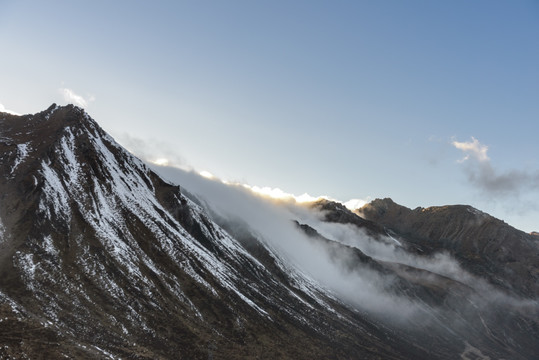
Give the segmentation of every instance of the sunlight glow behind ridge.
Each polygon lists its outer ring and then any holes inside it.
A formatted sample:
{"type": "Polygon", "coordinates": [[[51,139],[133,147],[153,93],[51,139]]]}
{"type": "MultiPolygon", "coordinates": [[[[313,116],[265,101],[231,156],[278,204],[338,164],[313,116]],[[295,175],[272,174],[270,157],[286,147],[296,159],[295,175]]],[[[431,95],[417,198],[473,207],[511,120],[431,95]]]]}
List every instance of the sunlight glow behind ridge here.
{"type": "Polygon", "coordinates": [[[204,171],[200,171],[199,174],[200,175],[205,178],[209,179],[213,179],[216,177],[208,171],[202,170],[204,171]]]}
{"type": "Polygon", "coordinates": [[[168,166],[169,164],[169,163],[168,159],[164,158],[159,158],[149,162],[162,166],[168,166]]]}
{"type": "MultiPolygon", "coordinates": [[[[347,208],[352,211],[356,210],[371,201],[370,196],[366,199],[351,199],[345,202],[338,200],[326,195],[315,196],[305,193],[298,195],[286,192],[279,188],[275,188],[267,186],[262,187],[254,185],[250,185],[242,182],[224,180],[206,170],[198,171],[194,171],[198,175],[208,180],[220,182],[228,186],[238,186],[247,189],[255,195],[269,200],[281,202],[289,202],[301,204],[313,203],[322,200],[327,200],[343,204],[347,208]]],[[[169,167],[176,167],[185,171],[193,171],[172,165],[168,159],[164,158],[157,158],[154,160],[145,160],[158,166],[169,167]]]]}
{"type": "Polygon", "coordinates": [[[278,188],[264,187],[252,186],[245,184],[241,184],[246,188],[252,191],[256,195],[268,198],[279,200],[290,201],[292,200],[298,203],[305,203],[314,202],[323,199],[331,199],[327,196],[314,197],[306,193],[298,196],[293,194],[287,193],[282,190],[278,188]]]}

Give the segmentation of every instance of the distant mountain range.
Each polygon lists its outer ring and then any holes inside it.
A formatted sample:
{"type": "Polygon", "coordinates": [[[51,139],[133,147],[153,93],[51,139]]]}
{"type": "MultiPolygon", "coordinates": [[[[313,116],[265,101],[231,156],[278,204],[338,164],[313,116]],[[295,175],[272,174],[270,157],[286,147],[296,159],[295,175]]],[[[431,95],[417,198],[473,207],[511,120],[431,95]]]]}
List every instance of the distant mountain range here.
{"type": "Polygon", "coordinates": [[[200,177],[192,172],[146,164],[119,145],[80,107],[53,105],[40,114],[18,116],[0,112],[0,358],[5,359],[275,359],[536,359],[539,351],[539,235],[526,234],[470,206],[462,205],[409,209],[394,203],[391,199],[375,200],[354,212],[328,199],[305,204],[261,198],[243,187],[200,177]]]}

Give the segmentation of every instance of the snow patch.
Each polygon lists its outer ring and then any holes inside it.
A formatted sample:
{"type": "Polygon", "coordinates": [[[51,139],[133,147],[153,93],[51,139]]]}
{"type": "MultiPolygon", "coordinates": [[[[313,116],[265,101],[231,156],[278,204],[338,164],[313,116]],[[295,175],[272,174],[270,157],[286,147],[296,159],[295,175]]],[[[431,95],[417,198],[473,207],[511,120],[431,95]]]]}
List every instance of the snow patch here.
{"type": "Polygon", "coordinates": [[[109,358],[115,360],[113,359],[118,359],[118,358],[114,356],[110,353],[102,349],[95,345],[93,345],[95,349],[96,349],[101,353],[109,358]]]}
{"type": "Polygon", "coordinates": [[[0,302],[4,303],[4,302],[10,305],[11,309],[14,313],[21,316],[23,311],[21,307],[6,294],[4,293],[0,290],[0,302]]]}
{"type": "Polygon", "coordinates": [[[399,246],[402,247],[402,243],[391,235],[389,232],[386,232],[386,235],[392,240],[399,246]]]}
{"type": "Polygon", "coordinates": [[[65,219],[69,222],[71,218],[71,210],[69,204],[69,196],[64,187],[57,173],[43,160],[41,173],[45,181],[43,190],[44,196],[40,201],[39,206],[39,210],[45,214],[48,219],[52,219],[52,212],[58,217],[65,219]]]}
{"type": "Polygon", "coordinates": [[[18,143],[16,152],[17,152],[16,158],[11,170],[10,174],[14,174],[13,173],[16,169],[24,160],[28,155],[31,149],[29,145],[29,143],[22,143],[24,144],[19,144],[18,143]]]}
{"type": "Polygon", "coordinates": [[[6,239],[5,228],[3,224],[1,218],[0,221],[0,244],[4,242],[6,239]]]}
{"type": "Polygon", "coordinates": [[[267,312],[261,308],[250,299],[248,298],[244,295],[238,290],[234,288],[231,289],[245,302],[256,310],[261,314],[266,316],[271,319],[271,318],[267,312]]]}
{"type": "Polygon", "coordinates": [[[35,290],[34,283],[35,275],[37,267],[36,263],[34,261],[33,254],[27,254],[17,251],[14,257],[14,264],[20,268],[22,272],[25,279],[25,283],[27,287],[31,290],[35,290]]]}
{"type": "Polygon", "coordinates": [[[52,237],[49,235],[44,238],[42,243],[43,249],[45,252],[56,257],[57,257],[59,252],[58,251],[54,246],[52,237]]]}
{"type": "Polygon", "coordinates": [[[467,207],[467,211],[477,216],[483,217],[487,215],[487,214],[475,208],[471,207],[467,207]]]}
{"type": "Polygon", "coordinates": [[[59,106],[55,104],[54,103],[54,107],[51,108],[49,112],[45,115],[45,120],[48,120],[53,113],[57,111],[60,107],[61,106],[59,106]]]}

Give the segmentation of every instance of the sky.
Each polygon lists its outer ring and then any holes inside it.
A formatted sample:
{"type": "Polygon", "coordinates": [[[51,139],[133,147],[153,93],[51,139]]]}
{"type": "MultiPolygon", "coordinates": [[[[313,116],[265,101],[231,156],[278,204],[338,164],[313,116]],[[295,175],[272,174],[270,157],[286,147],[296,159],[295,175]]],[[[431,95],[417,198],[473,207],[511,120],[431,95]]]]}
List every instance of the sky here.
{"type": "Polygon", "coordinates": [[[539,2],[535,1],[263,1],[0,1],[0,108],[22,114],[39,112],[54,103],[80,105],[121,144],[149,160],[167,159],[169,164],[210,173],[222,179],[297,194],[324,195],[341,201],[389,197],[410,208],[452,204],[470,204],[527,232],[539,230],[539,2]]]}

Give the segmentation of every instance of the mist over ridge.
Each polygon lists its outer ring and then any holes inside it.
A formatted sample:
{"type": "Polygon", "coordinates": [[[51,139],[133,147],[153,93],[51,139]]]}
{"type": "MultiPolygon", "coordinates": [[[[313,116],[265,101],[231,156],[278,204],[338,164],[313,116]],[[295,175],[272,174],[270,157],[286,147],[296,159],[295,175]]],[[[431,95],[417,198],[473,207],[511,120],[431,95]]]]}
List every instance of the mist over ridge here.
{"type": "MultiPolygon", "coordinates": [[[[351,223],[342,223],[326,221],[323,206],[317,206],[319,202],[335,202],[325,196],[319,197],[305,196],[298,201],[296,197],[281,190],[276,197],[271,192],[260,192],[250,186],[224,181],[212,176],[174,167],[149,164],[155,171],[171,182],[181,184],[200,201],[209,213],[215,215],[214,220],[231,230],[241,225],[247,227],[262,240],[286,254],[294,264],[339,296],[356,305],[360,305],[362,309],[376,313],[384,313],[395,319],[422,315],[421,309],[408,299],[386,291],[393,286],[393,276],[382,276],[365,268],[350,270],[347,266],[349,253],[340,254],[343,258],[333,258],[324,243],[313,243],[305,232],[292,222],[308,225],[324,238],[359,250],[366,255],[380,261],[404,265],[423,270],[429,273],[445,277],[479,290],[485,299],[510,303],[518,307],[537,310],[538,300],[515,297],[497,289],[483,279],[465,270],[447,250],[441,250],[426,254],[411,252],[409,248],[398,240],[399,236],[386,228],[382,234],[371,235],[363,228],[351,223]]],[[[481,217],[487,215],[478,211],[477,225],[481,224],[481,217]]],[[[431,275],[419,272],[417,280],[431,275]]],[[[354,209],[358,217],[363,211],[358,208],[354,209]]]]}

